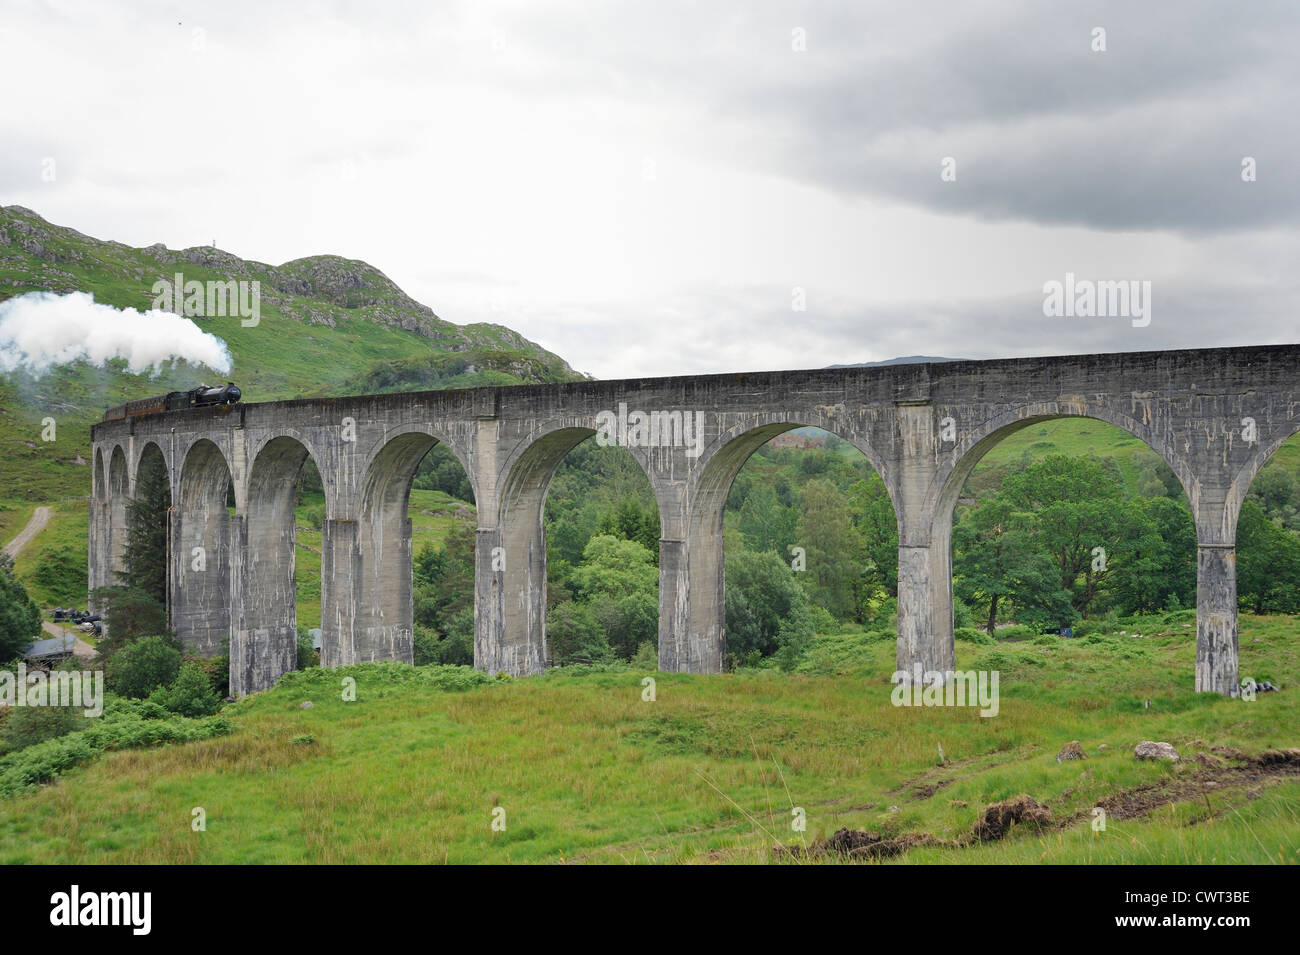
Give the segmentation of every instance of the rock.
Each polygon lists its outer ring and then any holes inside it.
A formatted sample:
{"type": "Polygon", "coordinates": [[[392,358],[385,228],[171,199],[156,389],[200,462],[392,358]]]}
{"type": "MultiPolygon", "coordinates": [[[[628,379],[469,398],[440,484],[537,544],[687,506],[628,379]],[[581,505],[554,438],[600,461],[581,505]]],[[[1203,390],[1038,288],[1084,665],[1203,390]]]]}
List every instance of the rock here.
{"type": "Polygon", "coordinates": [[[1105,752],[1108,748],[1108,744],[1103,743],[1098,746],[1098,753],[1105,752]]]}
{"type": "Polygon", "coordinates": [[[300,709],[306,710],[314,707],[313,701],[307,700],[300,705],[300,709]]]}
{"type": "Polygon", "coordinates": [[[1218,768],[1224,765],[1223,760],[1215,756],[1208,753],[1197,753],[1196,760],[1199,764],[1208,768],[1218,768]]]}
{"type": "Polygon", "coordinates": [[[1180,759],[1179,755],[1175,748],[1167,742],[1147,741],[1142,741],[1135,747],[1134,756],[1140,760],[1157,760],[1176,761],[1180,759]]]}
{"type": "Polygon", "coordinates": [[[1066,744],[1057,754],[1056,759],[1058,763],[1069,760],[1086,759],[1087,757],[1079,741],[1075,740],[1066,744]]]}

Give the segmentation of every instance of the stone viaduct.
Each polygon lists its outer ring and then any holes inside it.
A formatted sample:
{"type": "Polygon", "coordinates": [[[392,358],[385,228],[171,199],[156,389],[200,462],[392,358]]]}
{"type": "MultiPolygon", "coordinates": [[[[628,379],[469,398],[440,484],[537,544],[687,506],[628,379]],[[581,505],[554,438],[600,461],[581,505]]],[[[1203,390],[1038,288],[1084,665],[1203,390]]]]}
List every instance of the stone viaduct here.
{"type": "Polygon", "coordinates": [[[320,470],[326,499],[322,555],[322,662],[329,667],[367,660],[412,661],[412,527],[407,515],[408,494],[419,460],[440,441],[463,463],[477,500],[475,666],[490,673],[535,674],[547,664],[544,502],[550,480],[563,457],[624,407],[630,425],[655,412],[665,433],[649,435],[629,427],[626,444],[649,478],[661,513],[659,661],[662,670],[717,674],[725,667],[723,509],[732,481],[749,455],[775,435],[799,426],[819,426],[854,444],[879,472],[894,504],[900,537],[897,657],[899,670],[949,670],[954,662],[951,557],[952,515],[962,484],[985,452],[1007,434],[1046,419],[1081,415],[1114,424],[1147,443],[1176,473],[1191,504],[1198,538],[1196,690],[1238,694],[1235,538],[1239,508],[1254,476],[1282,442],[1300,428],[1300,344],[588,382],[257,403],[105,421],[92,428],[94,476],[89,539],[89,585],[107,585],[121,565],[127,508],[144,455],[159,455],[171,479],[169,609],[173,627],[192,651],[211,655],[230,639],[232,694],[265,690],[296,663],[294,486],[308,454],[320,470]],[[674,420],[702,425],[700,434],[672,431],[674,420]],[[234,515],[225,504],[233,483],[234,515]]]}

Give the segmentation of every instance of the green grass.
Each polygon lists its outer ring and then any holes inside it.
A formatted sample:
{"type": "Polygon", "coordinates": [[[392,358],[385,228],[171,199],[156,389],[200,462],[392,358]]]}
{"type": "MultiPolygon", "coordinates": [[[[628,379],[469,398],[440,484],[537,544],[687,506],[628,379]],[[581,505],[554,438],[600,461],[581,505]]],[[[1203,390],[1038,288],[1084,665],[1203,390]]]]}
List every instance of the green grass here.
{"type": "Polygon", "coordinates": [[[1210,772],[1191,757],[1220,745],[1254,752],[1300,743],[1300,644],[1296,619],[1242,617],[1243,674],[1269,673],[1287,689],[1248,702],[1192,693],[1195,636],[1180,615],[1137,622],[1141,638],[1113,635],[988,647],[957,643],[958,666],[969,669],[996,654],[1002,672],[1000,714],[983,720],[974,709],[893,707],[890,699],[895,642],[867,634],[822,637],[797,674],[766,670],[719,676],[657,675],[657,700],[643,702],[640,671],[572,670],[529,679],[493,680],[469,670],[370,664],[339,671],[309,670],[223,711],[235,728],[229,737],[147,751],[112,753],[68,774],[55,784],[0,803],[0,861],[93,862],[769,862],[773,844],[801,842],[789,825],[791,805],[807,810],[807,841],[845,826],[895,835],[920,832],[946,840],[962,839],[987,803],[1024,792],[1048,804],[1061,826],[1042,831],[1014,829],[1001,843],[910,850],[897,863],[1118,862],[1299,862],[1298,776],[1287,774],[1209,787],[1210,772]],[[1089,810],[1098,800],[1149,785],[1175,796],[1170,804],[1091,832],[1089,810]],[[1186,757],[1177,765],[1138,763],[1131,750],[1142,739],[1168,740],[1186,757]],[[1054,754],[1070,739],[1080,740],[1090,759],[1056,764],[1054,754]],[[207,832],[190,831],[192,808],[206,810],[207,832]],[[356,678],[356,702],[340,699],[345,676],[356,678]],[[495,807],[505,810],[506,831],[491,829],[495,807]],[[939,744],[950,762],[937,766],[939,744]]]}

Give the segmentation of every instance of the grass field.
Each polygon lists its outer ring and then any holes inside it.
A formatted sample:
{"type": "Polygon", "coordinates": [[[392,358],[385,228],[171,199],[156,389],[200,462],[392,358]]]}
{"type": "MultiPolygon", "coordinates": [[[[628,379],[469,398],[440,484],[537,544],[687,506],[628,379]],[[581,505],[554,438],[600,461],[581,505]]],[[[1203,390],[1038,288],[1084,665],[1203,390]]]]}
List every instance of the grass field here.
{"type": "Polygon", "coordinates": [[[796,674],[767,670],[712,677],[656,674],[656,700],[644,701],[641,671],[553,671],[542,678],[495,680],[469,670],[369,664],[337,671],[307,670],[225,709],[236,729],[224,739],[107,755],[50,785],[0,803],[0,862],[771,862],[774,844],[799,845],[847,826],[896,837],[940,840],[890,859],[895,863],[1118,862],[1300,862],[1300,766],[1290,762],[1268,770],[1213,748],[1232,747],[1250,755],[1300,744],[1300,624],[1295,619],[1242,617],[1242,674],[1266,676],[1287,688],[1249,702],[1193,693],[1194,634],[1184,613],[1123,625],[1111,636],[958,646],[958,667],[1000,670],[1000,713],[985,720],[974,709],[894,707],[890,701],[895,642],[862,633],[822,637],[796,674]],[[986,804],[1024,793],[1050,806],[1053,821],[1044,828],[1015,827],[1002,841],[973,845],[967,835],[986,804]],[[1137,762],[1132,747],[1144,738],[1172,742],[1185,758],[1174,764],[1137,762]],[[1057,764],[1055,753],[1077,738],[1089,758],[1057,764]],[[1110,805],[1106,831],[1093,833],[1091,809],[1110,805]],[[356,679],[356,701],[342,701],[339,687],[348,675],[356,679]],[[807,832],[791,831],[792,806],[806,811],[807,832]],[[207,831],[191,832],[191,811],[205,810],[207,831]],[[504,814],[505,831],[493,831],[494,808],[504,814]]]}

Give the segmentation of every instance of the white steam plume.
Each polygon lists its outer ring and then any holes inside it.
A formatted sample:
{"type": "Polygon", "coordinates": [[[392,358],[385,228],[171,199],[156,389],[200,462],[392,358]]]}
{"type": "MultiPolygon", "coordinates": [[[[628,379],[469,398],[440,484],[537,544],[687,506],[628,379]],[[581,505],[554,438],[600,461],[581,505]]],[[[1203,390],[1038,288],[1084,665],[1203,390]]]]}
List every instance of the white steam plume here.
{"type": "Polygon", "coordinates": [[[220,338],[202,331],[192,320],[170,312],[151,310],[142,313],[132,308],[121,309],[95,302],[91,293],[77,292],[62,295],[50,292],[31,292],[0,303],[0,374],[21,368],[39,376],[52,366],[80,360],[99,366],[111,358],[126,359],[129,371],[136,374],[151,368],[156,375],[166,360],[185,359],[226,375],[233,363],[227,346],[220,338]]]}

